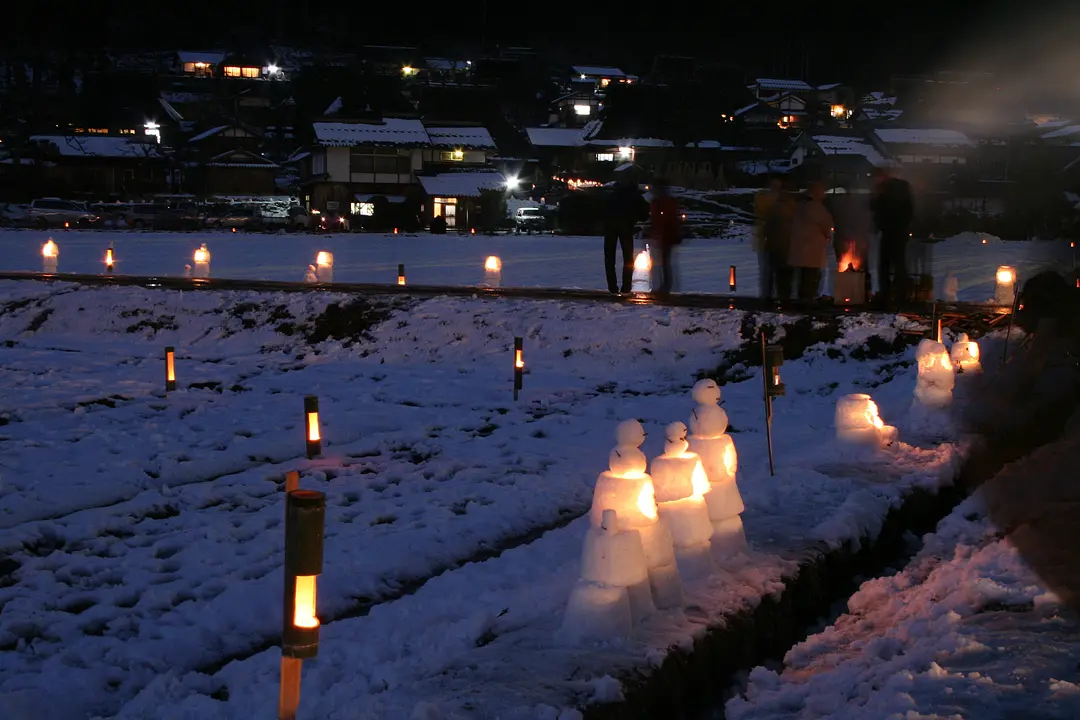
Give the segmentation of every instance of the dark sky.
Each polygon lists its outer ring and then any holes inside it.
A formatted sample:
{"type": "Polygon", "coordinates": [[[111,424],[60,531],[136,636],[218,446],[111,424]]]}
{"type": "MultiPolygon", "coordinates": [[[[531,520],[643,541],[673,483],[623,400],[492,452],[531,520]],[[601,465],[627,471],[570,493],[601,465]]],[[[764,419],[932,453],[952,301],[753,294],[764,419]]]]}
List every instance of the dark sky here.
{"type": "MultiPolygon", "coordinates": [[[[946,61],[957,46],[981,38],[1004,36],[1023,19],[1037,17],[1056,2],[1009,0],[928,0],[849,2],[761,2],[757,0],[692,2],[686,0],[561,3],[513,0],[426,3],[334,2],[316,4],[279,0],[240,2],[201,0],[155,4],[105,0],[65,13],[51,14],[45,23],[34,5],[20,3],[3,30],[7,41],[39,42],[49,47],[203,47],[234,43],[330,41],[345,50],[368,43],[403,43],[441,46],[443,52],[475,53],[482,45],[528,45],[558,53],[575,62],[616,62],[644,72],[655,52],[690,54],[718,61],[749,66],[750,71],[799,76],[807,69],[810,81],[867,80],[897,72],[923,71],[946,61]]],[[[1042,15],[1053,26],[1053,12],[1042,15]]]]}

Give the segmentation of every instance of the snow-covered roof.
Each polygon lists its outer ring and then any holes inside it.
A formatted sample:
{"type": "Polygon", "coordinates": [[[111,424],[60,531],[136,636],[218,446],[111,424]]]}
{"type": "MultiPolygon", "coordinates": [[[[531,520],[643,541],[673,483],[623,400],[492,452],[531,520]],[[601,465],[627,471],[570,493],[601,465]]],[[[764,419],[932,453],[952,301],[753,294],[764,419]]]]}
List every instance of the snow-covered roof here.
{"type": "Polygon", "coordinates": [[[781,79],[758,78],[753,85],[747,86],[751,88],[759,88],[777,90],[802,91],[811,91],[813,88],[807,83],[801,80],[781,79]]]}
{"type": "Polygon", "coordinates": [[[226,54],[222,52],[207,52],[199,51],[195,52],[189,51],[179,51],[177,54],[178,58],[181,63],[205,63],[211,65],[217,65],[224,61],[226,54]]]}
{"type": "Polygon", "coordinates": [[[893,121],[899,119],[903,114],[904,110],[870,106],[865,106],[861,109],[861,113],[869,120],[880,120],[893,121]]]}
{"type": "Polygon", "coordinates": [[[628,77],[621,69],[613,67],[595,66],[573,66],[572,71],[579,75],[602,77],[617,78],[628,77]]]}
{"type": "Polygon", "coordinates": [[[582,128],[557,128],[536,127],[525,129],[531,145],[538,147],[576,147],[584,144],[582,128]]]}
{"type": "Polygon", "coordinates": [[[830,83],[817,86],[817,90],[822,91],[826,91],[835,89],[841,86],[841,83],[830,83]]]}
{"type": "Polygon", "coordinates": [[[861,102],[865,105],[894,105],[898,99],[894,96],[889,96],[883,92],[870,92],[863,96],[861,102]]]}
{"type": "Polygon", "coordinates": [[[417,177],[427,194],[436,197],[479,197],[481,189],[498,189],[506,187],[506,179],[501,173],[493,171],[479,171],[475,172],[456,172],[417,177]]]}
{"type": "Polygon", "coordinates": [[[212,128],[190,138],[187,142],[191,143],[198,142],[213,136],[229,128],[231,126],[225,125],[212,128]]]}
{"type": "Polygon", "coordinates": [[[129,136],[101,136],[35,135],[30,137],[30,142],[52,142],[58,149],[61,156],[69,157],[155,158],[164,157],[156,142],[148,138],[137,138],[129,136]]]}
{"type": "Polygon", "coordinates": [[[861,137],[824,135],[812,135],[811,140],[825,155],[860,155],[864,157],[875,167],[884,167],[893,165],[892,161],[883,156],[875,147],[861,137]]]}
{"type": "Polygon", "coordinates": [[[586,144],[590,146],[617,147],[650,148],[656,148],[673,147],[673,141],[656,138],[624,138],[613,139],[595,139],[587,141],[586,144]]]}
{"type": "Polygon", "coordinates": [[[333,115],[337,113],[342,109],[343,105],[343,98],[339,96],[325,109],[323,114],[327,116],[333,115]]]}
{"type": "Polygon", "coordinates": [[[462,60],[453,60],[445,58],[425,58],[424,62],[429,68],[442,71],[464,70],[470,67],[470,62],[462,60]]]}
{"type": "Polygon", "coordinates": [[[422,122],[418,119],[388,118],[380,122],[314,122],[313,127],[319,144],[325,146],[348,147],[363,145],[430,145],[430,139],[422,122]]]}
{"type": "Polygon", "coordinates": [[[171,119],[177,122],[183,122],[185,118],[163,97],[158,99],[159,103],[171,119]]]}
{"type": "Polygon", "coordinates": [[[436,146],[471,148],[495,148],[496,146],[489,132],[484,127],[427,127],[427,133],[432,144],[436,146]]]}
{"type": "Polygon", "coordinates": [[[1054,130],[1053,130],[1042,135],[1042,139],[1050,139],[1070,137],[1079,133],[1080,133],[1080,125],[1067,125],[1054,130]]]}
{"type": "Polygon", "coordinates": [[[279,165],[269,160],[246,150],[231,150],[211,158],[205,165],[211,167],[223,167],[269,169],[276,169],[279,165]]]}
{"type": "Polygon", "coordinates": [[[966,134],[955,130],[923,128],[891,128],[887,129],[879,129],[875,131],[879,139],[886,144],[906,144],[945,147],[971,147],[975,144],[966,134]]]}

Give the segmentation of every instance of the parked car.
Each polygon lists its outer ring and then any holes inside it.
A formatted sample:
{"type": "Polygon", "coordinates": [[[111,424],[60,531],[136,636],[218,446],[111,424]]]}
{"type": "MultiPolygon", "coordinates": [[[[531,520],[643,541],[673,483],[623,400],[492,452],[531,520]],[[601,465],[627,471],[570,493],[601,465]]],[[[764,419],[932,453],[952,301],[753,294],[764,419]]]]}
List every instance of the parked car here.
{"type": "Polygon", "coordinates": [[[527,232],[531,234],[534,231],[543,231],[547,225],[547,219],[540,207],[522,207],[517,209],[515,216],[515,227],[517,232],[527,232]]]}
{"type": "Polygon", "coordinates": [[[204,220],[204,226],[222,229],[227,228],[249,230],[262,230],[264,226],[262,215],[255,208],[229,205],[219,205],[211,208],[204,220]]]}
{"type": "Polygon", "coordinates": [[[296,205],[288,208],[287,215],[263,216],[264,225],[269,229],[283,229],[289,232],[303,232],[311,229],[311,218],[305,209],[302,206],[296,205]]]}
{"type": "Polygon", "coordinates": [[[137,230],[150,229],[169,229],[163,226],[169,225],[173,214],[167,205],[153,204],[135,204],[130,206],[123,218],[127,226],[137,230]]]}
{"type": "Polygon", "coordinates": [[[324,212],[317,215],[318,221],[316,229],[322,232],[347,232],[350,228],[350,224],[349,220],[346,216],[336,212],[324,212]]]}
{"type": "Polygon", "coordinates": [[[29,210],[29,224],[44,229],[52,227],[87,227],[96,225],[100,223],[100,217],[92,213],[85,207],[77,203],[56,198],[44,198],[34,200],[31,204],[29,210]]]}
{"type": "Polygon", "coordinates": [[[29,225],[30,219],[30,206],[25,204],[3,203],[0,207],[0,225],[22,227],[29,225]]]}

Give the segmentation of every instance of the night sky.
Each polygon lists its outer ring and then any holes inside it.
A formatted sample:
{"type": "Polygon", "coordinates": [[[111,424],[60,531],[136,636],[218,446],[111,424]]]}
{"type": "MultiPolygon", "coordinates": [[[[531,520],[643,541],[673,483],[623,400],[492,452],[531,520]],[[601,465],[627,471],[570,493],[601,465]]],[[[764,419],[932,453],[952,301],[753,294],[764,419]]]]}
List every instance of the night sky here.
{"type": "Polygon", "coordinates": [[[324,3],[314,7],[292,1],[225,2],[206,0],[153,4],[103,0],[73,12],[51,14],[44,23],[37,6],[21,3],[3,28],[6,49],[33,46],[98,50],[105,46],[120,49],[204,48],[220,45],[256,46],[273,41],[300,44],[327,44],[344,51],[366,44],[420,44],[444,54],[474,55],[482,46],[532,46],[560,61],[622,64],[637,72],[646,72],[655,53],[691,54],[714,62],[745,66],[748,72],[803,77],[820,82],[837,80],[872,82],[896,73],[920,72],[953,62],[958,49],[973,44],[990,47],[1007,40],[1027,19],[1051,29],[1062,27],[1060,2],[1019,2],[1015,0],[968,0],[840,2],[689,2],[685,0],[658,2],[514,2],[368,3],[324,3]]]}

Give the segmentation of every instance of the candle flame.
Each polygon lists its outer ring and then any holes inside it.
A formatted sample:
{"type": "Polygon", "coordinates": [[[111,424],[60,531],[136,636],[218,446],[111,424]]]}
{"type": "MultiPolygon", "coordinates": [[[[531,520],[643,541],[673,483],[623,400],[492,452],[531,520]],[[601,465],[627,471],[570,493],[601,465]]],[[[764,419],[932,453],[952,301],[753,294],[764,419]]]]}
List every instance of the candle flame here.
{"type": "Polygon", "coordinates": [[[520,369],[524,368],[523,354],[523,350],[515,350],[515,368],[520,369]]]}
{"type": "Polygon", "coordinates": [[[209,263],[210,259],[210,254],[207,248],[204,246],[196,250],[194,254],[194,262],[197,264],[209,263]]]}
{"type": "Polygon", "coordinates": [[[838,272],[855,271],[861,270],[861,259],[855,251],[855,247],[854,243],[849,243],[840,257],[838,261],[838,272]]]}
{"type": "Polygon", "coordinates": [[[496,256],[488,256],[485,261],[485,271],[497,272],[501,271],[501,260],[496,256]]]}
{"type": "Polygon", "coordinates": [[[317,255],[317,264],[321,266],[328,266],[333,264],[333,256],[331,253],[324,251],[320,251],[317,255]]]}
{"type": "Polygon", "coordinates": [[[1015,273],[1014,269],[1008,266],[1001,266],[997,269],[996,278],[997,282],[1001,284],[1011,284],[1015,282],[1015,273]]]}
{"type": "Polygon", "coordinates": [[[320,622],[316,614],[316,576],[296,576],[296,582],[294,600],[294,614],[293,623],[296,628],[311,629],[319,627],[320,622]]]}
{"type": "Polygon", "coordinates": [[[58,247],[54,241],[50,238],[43,246],[42,251],[43,257],[48,258],[55,258],[58,254],[58,247]]]}
{"type": "Polygon", "coordinates": [[[107,248],[105,258],[105,263],[110,266],[114,264],[113,252],[113,248],[107,248]]]}
{"type": "Polygon", "coordinates": [[[176,378],[175,376],[174,357],[174,352],[169,352],[166,357],[167,363],[167,380],[170,382],[174,382],[176,378]]]}
{"type": "Polygon", "coordinates": [[[309,412],[307,415],[308,439],[309,442],[319,442],[321,438],[320,434],[318,414],[317,412],[309,412]]]}

